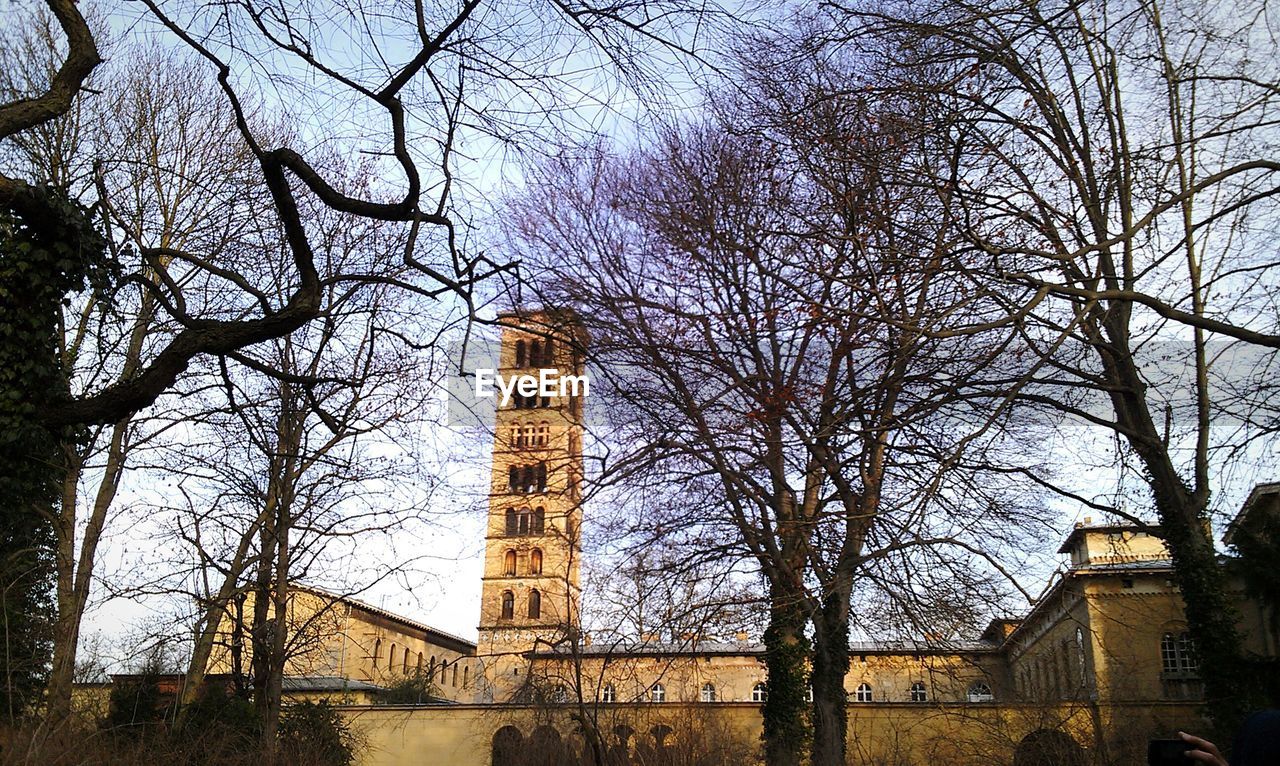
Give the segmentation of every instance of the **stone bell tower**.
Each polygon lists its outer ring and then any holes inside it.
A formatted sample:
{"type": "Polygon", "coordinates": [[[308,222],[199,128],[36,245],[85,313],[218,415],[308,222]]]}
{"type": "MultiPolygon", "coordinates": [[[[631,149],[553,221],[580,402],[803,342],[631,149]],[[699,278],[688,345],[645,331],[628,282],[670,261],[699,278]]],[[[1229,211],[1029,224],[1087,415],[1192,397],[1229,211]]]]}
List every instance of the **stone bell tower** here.
{"type": "Polygon", "coordinates": [[[497,404],[477,654],[485,659],[486,674],[495,701],[507,699],[525,683],[529,667],[524,653],[560,644],[567,630],[578,626],[582,460],[581,414],[587,389],[580,356],[587,335],[570,312],[529,311],[500,314],[502,331],[496,395],[497,404]],[[517,381],[504,403],[503,389],[517,381]]]}

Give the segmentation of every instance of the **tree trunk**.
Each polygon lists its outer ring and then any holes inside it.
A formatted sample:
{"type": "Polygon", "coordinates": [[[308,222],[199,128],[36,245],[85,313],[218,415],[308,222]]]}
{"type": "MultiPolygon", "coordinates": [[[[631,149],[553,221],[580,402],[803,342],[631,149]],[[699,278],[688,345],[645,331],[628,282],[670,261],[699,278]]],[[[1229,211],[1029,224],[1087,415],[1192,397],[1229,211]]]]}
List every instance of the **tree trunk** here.
{"type": "Polygon", "coordinates": [[[768,693],[762,707],[767,766],[800,766],[810,732],[807,716],[806,685],[806,668],[810,645],[804,634],[806,621],[802,602],[797,595],[773,596],[769,625],[764,635],[768,693]]]}
{"type": "Polygon", "coordinates": [[[812,686],[813,690],[813,742],[811,752],[811,766],[845,766],[847,719],[847,693],[844,683],[849,667],[849,591],[847,587],[838,587],[826,596],[820,615],[815,616],[812,686]]]}

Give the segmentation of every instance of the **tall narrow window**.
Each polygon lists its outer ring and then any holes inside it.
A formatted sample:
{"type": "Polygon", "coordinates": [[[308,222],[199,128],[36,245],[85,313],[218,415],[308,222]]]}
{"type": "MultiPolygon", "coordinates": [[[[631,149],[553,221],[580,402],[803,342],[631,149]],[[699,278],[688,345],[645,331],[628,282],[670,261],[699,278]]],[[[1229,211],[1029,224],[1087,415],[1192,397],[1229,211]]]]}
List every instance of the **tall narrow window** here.
{"type": "Polygon", "coordinates": [[[713,683],[707,682],[702,686],[700,694],[700,701],[706,703],[716,701],[716,689],[713,683]]]}
{"type": "Polygon", "coordinates": [[[416,669],[416,674],[420,677],[423,671],[424,661],[424,656],[422,652],[419,652],[417,656],[416,669]]]}
{"type": "Polygon", "coordinates": [[[504,576],[516,576],[517,555],[515,550],[509,549],[504,553],[504,576]]]}
{"type": "Polygon", "coordinates": [[[458,685],[458,663],[456,659],[452,667],[451,678],[451,686],[456,688],[458,685]]]}
{"type": "Polygon", "coordinates": [[[865,682],[860,684],[855,691],[855,698],[857,702],[873,702],[873,694],[871,686],[865,682]]]}
{"type": "Polygon", "coordinates": [[[535,548],[530,552],[529,565],[529,574],[534,575],[541,575],[543,567],[543,552],[539,549],[535,548]]]}
{"type": "Polygon", "coordinates": [[[547,339],[543,342],[542,355],[542,366],[550,367],[554,366],[553,351],[553,344],[551,339],[547,339]]]}
{"type": "Polygon", "coordinates": [[[528,535],[530,532],[530,512],[526,509],[519,512],[518,517],[519,526],[518,529],[518,534],[523,535],[528,535]]]}
{"type": "Polygon", "coordinates": [[[762,682],[758,682],[752,689],[752,702],[763,702],[767,700],[768,693],[766,685],[762,682]]]}
{"type": "Polygon", "coordinates": [[[410,652],[407,646],[404,648],[402,659],[402,673],[406,675],[409,673],[410,652]]]}
{"type": "Polygon", "coordinates": [[[390,648],[388,666],[388,670],[394,670],[396,661],[396,652],[397,648],[395,643],[392,643],[390,648]]]}
{"type": "Polygon", "coordinates": [[[515,345],[515,367],[522,367],[526,366],[526,342],[523,340],[518,340],[515,345]]]}
{"type": "Polygon", "coordinates": [[[518,487],[520,483],[520,470],[518,466],[513,465],[509,467],[509,482],[508,491],[512,493],[519,491],[518,487]]]}
{"type": "Polygon", "coordinates": [[[536,468],[533,466],[525,466],[522,471],[521,492],[527,493],[531,491],[536,481],[536,468]]]}
{"type": "Polygon", "coordinates": [[[436,669],[436,658],[434,655],[430,657],[430,662],[428,666],[428,680],[430,681],[434,680],[436,669]]]}
{"type": "Polygon", "coordinates": [[[1165,675],[1197,676],[1199,670],[1198,663],[1194,653],[1194,645],[1188,633],[1184,632],[1177,634],[1171,632],[1163,634],[1161,641],[1161,648],[1162,670],[1165,675]]]}
{"type": "Polygon", "coordinates": [[[469,666],[464,666],[463,671],[463,684],[462,688],[467,689],[469,686],[469,666]]]}
{"type": "Polygon", "coordinates": [[[518,424],[512,426],[510,429],[510,445],[514,448],[518,448],[522,447],[521,439],[522,429],[518,424]]]}
{"type": "Polygon", "coordinates": [[[501,603],[501,619],[508,620],[513,619],[514,613],[514,596],[513,591],[503,591],[501,603]]]}
{"type": "Polygon", "coordinates": [[[541,593],[536,589],[532,589],[529,594],[528,601],[528,617],[531,619],[539,619],[541,615],[541,593]]]}
{"type": "Polygon", "coordinates": [[[505,518],[506,522],[506,534],[510,536],[518,533],[518,521],[515,509],[510,508],[506,510],[505,518]]]}
{"type": "Polygon", "coordinates": [[[545,492],[547,484],[547,468],[545,462],[540,462],[537,467],[536,476],[537,492],[545,492]]]}
{"type": "Polygon", "coordinates": [[[545,527],[545,511],[543,507],[539,506],[533,512],[532,526],[533,526],[533,534],[543,534],[545,527]]]}
{"type": "Polygon", "coordinates": [[[606,684],[601,691],[601,702],[606,703],[614,703],[616,700],[616,692],[615,687],[611,684],[606,684]]]}
{"type": "Polygon", "coordinates": [[[542,361],[541,344],[538,340],[531,340],[529,347],[529,356],[530,366],[540,366],[542,361]]]}
{"type": "Polygon", "coordinates": [[[923,682],[914,682],[910,688],[910,702],[927,702],[927,691],[923,682]]]}
{"type": "Polygon", "coordinates": [[[535,443],[537,446],[546,448],[549,444],[549,433],[550,429],[548,421],[542,421],[537,428],[535,443]]]}
{"type": "Polygon", "coordinates": [[[372,665],[375,669],[379,666],[382,642],[380,638],[376,640],[372,657],[372,665]]]}
{"type": "Polygon", "coordinates": [[[535,440],[535,425],[530,421],[523,426],[522,447],[527,447],[538,446],[535,440]]]}

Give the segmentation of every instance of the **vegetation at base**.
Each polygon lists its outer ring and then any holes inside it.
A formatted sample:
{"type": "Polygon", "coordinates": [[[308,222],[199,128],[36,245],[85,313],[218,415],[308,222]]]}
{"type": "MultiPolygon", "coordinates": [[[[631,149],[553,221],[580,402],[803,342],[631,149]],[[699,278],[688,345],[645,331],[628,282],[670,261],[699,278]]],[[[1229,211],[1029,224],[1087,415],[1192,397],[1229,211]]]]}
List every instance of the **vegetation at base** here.
{"type": "Polygon", "coordinates": [[[412,705],[429,704],[437,697],[433,683],[425,674],[419,672],[402,678],[387,686],[375,695],[375,704],[394,705],[412,705]]]}

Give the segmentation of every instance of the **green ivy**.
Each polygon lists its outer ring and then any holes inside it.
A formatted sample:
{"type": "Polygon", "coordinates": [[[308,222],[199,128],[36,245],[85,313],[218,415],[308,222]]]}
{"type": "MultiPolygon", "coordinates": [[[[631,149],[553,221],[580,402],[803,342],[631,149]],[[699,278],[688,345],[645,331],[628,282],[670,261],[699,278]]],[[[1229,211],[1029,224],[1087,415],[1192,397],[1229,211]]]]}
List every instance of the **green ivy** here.
{"type": "Polygon", "coordinates": [[[15,718],[31,711],[47,679],[53,624],[54,533],[50,516],[57,504],[64,465],[64,444],[76,444],[84,437],[81,429],[48,430],[41,424],[41,415],[69,397],[68,372],[62,368],[58,340],[61,312],[75,292],[106,288],[118,272],[87,210],[54,189],[42,188],[27,191],[21,214],[12,209],[0,209],[0,486],[0,623],[6,649],[0,656],[0,714],[15,718]]]}

